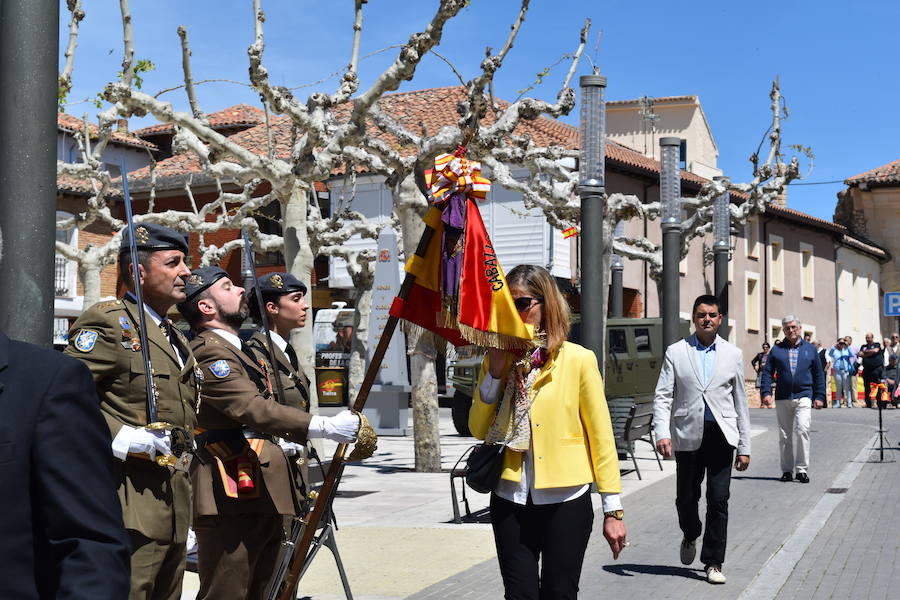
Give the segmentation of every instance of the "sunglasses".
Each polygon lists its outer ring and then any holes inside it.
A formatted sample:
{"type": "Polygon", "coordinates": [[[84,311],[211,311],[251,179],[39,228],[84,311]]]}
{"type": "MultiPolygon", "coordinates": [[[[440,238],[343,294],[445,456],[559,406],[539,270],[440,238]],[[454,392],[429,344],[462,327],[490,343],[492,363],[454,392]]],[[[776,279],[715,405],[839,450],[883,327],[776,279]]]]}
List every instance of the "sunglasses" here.
{"type": "Polygon", "coordinates": [[[513,300],[516,308],[519,312],[523,312],[531,308],[535,304],[540,304],[544,302],[543,298],[537,297],[520,297],[513,300]]]}

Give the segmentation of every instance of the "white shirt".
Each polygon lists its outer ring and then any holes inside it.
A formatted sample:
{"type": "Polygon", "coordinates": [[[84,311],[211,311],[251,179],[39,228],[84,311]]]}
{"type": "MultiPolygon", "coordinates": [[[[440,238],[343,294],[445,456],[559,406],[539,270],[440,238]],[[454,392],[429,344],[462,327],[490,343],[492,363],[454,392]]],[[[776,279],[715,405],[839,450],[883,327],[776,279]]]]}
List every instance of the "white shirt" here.
{"type": "MultiPolygon", "coordinates": [[[[501,479],[498,484],[495,493],[502,498],[520,505],[525,505],[530,493],[533,504],[538,505],[559,503],[573,500],[581,496],[589,490],[589,485],[581,485],[539,489],[534,487],[534,469],[533,446],[530,442],[529,449],[525,451],[522,462],[522,474],[519,482],[501,479]]],[[[494,378],[487,372],[479,389],[481,401],[490,404],[496,402],[499,395],[501,380],[494,378]]],[[[606,512],[623,509],[619,493],[601,493],[602,510],[606,512]]]]}

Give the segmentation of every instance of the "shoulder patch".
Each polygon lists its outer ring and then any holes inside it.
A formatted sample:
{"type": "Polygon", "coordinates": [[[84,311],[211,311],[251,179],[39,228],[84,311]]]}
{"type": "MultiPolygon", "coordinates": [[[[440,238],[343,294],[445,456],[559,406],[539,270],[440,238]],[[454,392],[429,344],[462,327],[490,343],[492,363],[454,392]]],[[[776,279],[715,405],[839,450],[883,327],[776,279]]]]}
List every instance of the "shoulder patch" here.
{"type": "Polygon", "coordinates": [[[229,375],[231,370],[226,360],[217,360],[209,367],[210,371],[218,378],[223,378],[229,375]]]}
{"type": "Polygon", "coordinates": [[[87,329],[83,329],[79,333],[74,342],[74,345],[76,349],[82,352],[88,352],[92,351],[94,347],[99,334],[95,331],[87,329]]]}

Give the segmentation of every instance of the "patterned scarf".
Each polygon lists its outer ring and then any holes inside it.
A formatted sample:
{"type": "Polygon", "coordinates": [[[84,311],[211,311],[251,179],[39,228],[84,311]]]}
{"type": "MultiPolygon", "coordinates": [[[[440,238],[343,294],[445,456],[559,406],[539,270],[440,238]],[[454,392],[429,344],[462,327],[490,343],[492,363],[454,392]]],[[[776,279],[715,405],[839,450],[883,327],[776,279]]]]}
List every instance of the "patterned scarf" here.
{"type": "Polygon", "coordinates": [[[532,354],[515,363],[512,367],[497,414],[485,438],[485,442],[490,444],[501,443],[506,445],[509,450],[523,452],[529,449],[531,441],[530,412],[533,385],[541,371],[541,367],[546,363],[550,353],[542,347],[536,349],[532,354]]]}

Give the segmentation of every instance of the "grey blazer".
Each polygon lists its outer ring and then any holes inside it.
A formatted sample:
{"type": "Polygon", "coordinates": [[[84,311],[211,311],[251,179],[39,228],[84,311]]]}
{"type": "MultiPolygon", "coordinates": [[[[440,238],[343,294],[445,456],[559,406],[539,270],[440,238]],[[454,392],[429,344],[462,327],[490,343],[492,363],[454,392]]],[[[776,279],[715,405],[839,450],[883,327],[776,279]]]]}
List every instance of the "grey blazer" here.
{"type": "Polygon", "coordinates": [[[671,438],[674,451],[690,451],[698,449],[702,441],[705,401],[729,444],[736,447],[739,455],[750,455],[749,413],[744,384],[744,370],[741,350],[716,335],[716,351],[709,382],[704,385],[695,355],[696,351],[687,340],[682,339],[668,347],[655,392],[654,407],[654,428],[657,439],[671,438]]]}

